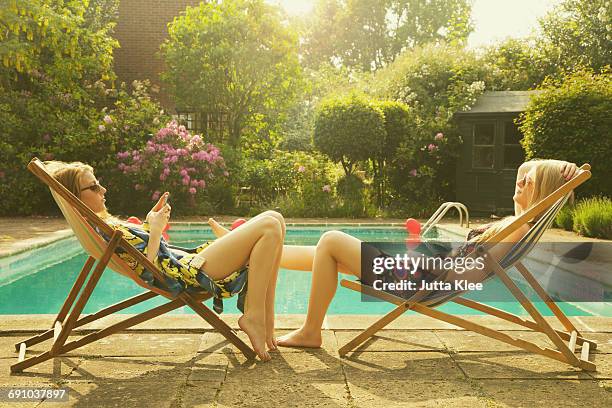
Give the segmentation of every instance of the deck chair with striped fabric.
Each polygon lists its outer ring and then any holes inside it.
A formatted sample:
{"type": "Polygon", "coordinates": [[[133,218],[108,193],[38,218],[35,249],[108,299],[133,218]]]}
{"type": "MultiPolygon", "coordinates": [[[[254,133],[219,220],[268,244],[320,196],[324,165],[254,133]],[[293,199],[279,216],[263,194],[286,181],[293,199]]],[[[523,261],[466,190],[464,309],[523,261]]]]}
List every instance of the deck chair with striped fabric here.
{"type": "MultiPolygon", "coordinates": [[[[568,199],[574,189],[590,178],[590,166],[586,163],[573,178],[513,221],[505,228],[480,245],[469,256],[485,256],[492,245],[501,241],[518,228],[534,219],[538,219],[526,235],[509,250],[499,263],[491,257],[487,257],[486,268],[481,283],[496,275],[533,319],[532,321],[461,296],[465,291],[440,293],[435,291],[421,290],[407,299],[390,294],[352,280],[341,280],[342,286],[397,305],[397,307],[377,321],[339,349],[340,356],[344,356],[408,310],[414,311],[509,344],[580,368],[587,371],[596,371],[596,365],[588,359],[590,351],[598,346],[594,341],[587,340],[555,303],[521,261],[533,248],[568,199]],[[433,308],[450,301],[547,335],[556,349],[539,347],[534,343],[520,339],[460,317],[439,311],[433,308]],[[561,330],[554,329],[506,272],[512,266],[516,267],[526,282],[550,309],[565,329],[561,330]],[[580,356],[575,355],[577,346],[580,346],[580,356]]],[[[444,280],[444,272],[436,280],[444,280]]]]}
{"type": "Polygon", "coordinates": [[[213,296],[206,292],[189,293],[185,291],[174,297],[170,291],[149,285],[138,276],[133,269],[116,254],[117,249],[123,250],[146,269],[152,273],[158,282],[165,282],[163,273],[141,253],[132,246],[122,237],[122,233],[113,229],[95,214],[81,201],[49,174],[41,161],[34,157],[27,168],[49,187],[54,198],[81,245],[89,256],[84,265],[58,314],[49,330],[20,342],[15,345],[19,354],[17,363],[11,366],[11,372],[20,372],[25,369],[156,317],[186,305],[192,309],[245,355],[249,359],[255,358],[255,352],[237,336],[235,332],[202,302],[213,296]],[[102,274],[107,267],[127,277],[146,289],[145,292],[105,308],[95,313],[80,317],[82,312],[102,274]],[[158,306],[70,342],[66,343],[67,338],[75,328],[80,327],[160,295],[170,300],[165,304],[158,306]],[[53,339],[49,350],[39,355],[26,358],[27,348],[49,339],[53,339]],[[95,227],[111,239],[107,242],[94,229],[95,227]]]}

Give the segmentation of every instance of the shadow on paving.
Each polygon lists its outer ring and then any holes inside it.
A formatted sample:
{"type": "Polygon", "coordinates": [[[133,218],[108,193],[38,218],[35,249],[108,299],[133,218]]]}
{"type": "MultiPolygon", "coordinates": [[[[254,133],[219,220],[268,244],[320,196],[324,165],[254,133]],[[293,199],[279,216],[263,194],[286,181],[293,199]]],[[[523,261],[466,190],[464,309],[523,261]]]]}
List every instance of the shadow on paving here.
{"type": "MultiPolygon", "coordinates": [[[[267,363],[248,361],[225,341],[210,333],[179,342],[180,334],[151,336],[144,340],[132,335],[120,336],[97,350],[93,346],[85,353],[57,358],[21,374],[0,376],[1,381],[15,385],[68,387],[70,396],[70,403],[36,402],[30,406],[55,407],[65,406],[80,407],[114,406],[129,407],[226,407],[237,406],[262,407],[278,406],[287,407],[426,407],[549,406],[553,404],[564,406],[612,406],[608,381],[597,381],[590,375],[563,364],[522,351],[482,351],[456,352],[447,350],[434,331],[387,331],[373,338],[345,358],[338,358],[335,334],[326,333],[325,348],[315,350],[295,349],[272,352],[273,360],[267,363]],[[169,345],[171,340],[188,346],[176,352],[169,345]]],[[[15,360],[3,355],[0,362],[4,371],[15,360]]],[[[336,336],[342,344],[346,335],[336,336]]],[[[611,354],[602,355],[596,358],[608,358],[611,354]]]]}

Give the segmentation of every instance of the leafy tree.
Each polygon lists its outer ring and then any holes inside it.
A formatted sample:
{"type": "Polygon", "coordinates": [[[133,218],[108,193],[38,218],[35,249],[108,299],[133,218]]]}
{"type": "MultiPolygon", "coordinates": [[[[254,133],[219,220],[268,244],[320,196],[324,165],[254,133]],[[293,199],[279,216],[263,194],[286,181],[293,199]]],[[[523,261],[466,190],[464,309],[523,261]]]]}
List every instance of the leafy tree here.
{"type": "Polygon", "coordinates": [[[543,81],[546,76],[556,74],[556,70],[546,60],[540,49],[535,47],[535,42],[533,38],[515,39],[512,38],[486,48],[482,57],[483,64],[487,66],[488,70],[487,83],[489,89],[496,90],[526,90],[535,88],[543,81]]]}
{"type": "Polygon", "coordinates": [[[341,163],[346,174],[351,175],[356,162],[367,160],[377,154],[385,137],[384,115],[379,107],[363,98],[355,95],[348,97],[328,100],[322,103],[318,108],[315,120],[314,137],[315,147],[335,161],[341,163]]]}
{"type": "Polygon", "coordinates": [[[0,165],[0,193],[4,198],[0,206],[0,212],[18,214],[40,211],[49,196],[40,185],[27,174],[26,164],[35,155],[43,159],[87,160],[81,154],[96,151],[89,131],[103,116],[97,107],[105,103],[109,92],[104,82],[114,78],[112,67],[112,50],[118,44],[110,35],[114,24],[109,20],[94,26],[90,25],[98,12],[89,8],[89,3],[84,0],[22,0],[4,2],[0,14],[0,132],[0,157],[5,158],[0,165]]]}
{"type": "Polygon", "coordinates": [[[368,88],[371,94],[381,99],[388,99],[400,101],[408,105],[414,112],[421,122],[429,121],[445,123],[451,119],[456,111],[467,110],[485,88],[484,80],[488,73],[487,68],[481,63],[473,52],[460,48],[447,45],[436,45],[430,44],[404,53],[386,68],[375,73],[372,77],[368,88]]]}
{"type": "Polygon", "coordinates": [[[301,84],[301,72],[297,55],[297,37],[283,22],[278,8],[271,6],[260,0],[239,0],[231,1],[202,3],[196,7],[189,7],[181,17],[176,18],[169,27],[169,37],[161,47],[167,68],[163,77],[169,85],[180,109],[208,112],[220,112],[228,115],[229,143],[238,147],[243,130],[249,123],[278,115],[290,104],[301,84]]]}
{"type": "Polygon", "coordinates": [[[562,80],[556,81],[551,80],[546,82],[541,93],[533,97],[521,118],[522,122],[520,128],[524,136],[521,142],[526,152],[527,158],[554,158],[580,163],[590,163],[593,167],[593,178],[580,189],[583,194],[595,194],[612,195],[612,185],[609,181],[609,176],[612,172],[612,165],[609,157],[612,150],[612,136],[610,132],[612,125],[612,74],[609,69],[598,75],[586,70],[566,75],[562,80]]]}
{"type": "Polygon", "coordinates": [[[304,58],[307,65],[316,67],[322,63],[335,63],[367,72],[378,69],[390,63],[402,52],[413,47],[431,42],[446,41],[453,44],[463,44],[473,28],[469,18],[471,9],[470,3],[465,0],[321,0],[316,4],[314,12],[304,34],[304,58]]]}
{"type": "Polygon", "coordinates": [[[546,60],[559,72],[570,72],[581,66],[599,70],[612,62],[612,4],[609,0],[565,0],[539,22],[542,34],[538,39],[535,47],[541,50],[546,60]]]}
{"type": "Polygon", "coordinates": [[[446,45],[436,45],[430,44],[404,53],[391,64],[373,75],[369,88],[372,95],[380,99],[387,99],[404,102],[410,109],[408,131],[388,166],[389,192],[398,208],[412,208],[414,215],[419,215],[417,210],[429,210],[429,205],[442,199],[451,199],[454,193],[455,163],[461,141],[460,136],[452,119],[455,112],[466,110],[474,103],[485,87],[483,80],[488,74],[487,69],[472,51],[446,45]],[[414,209],[414,202],[421,204],[420,209],[414,209]]]}

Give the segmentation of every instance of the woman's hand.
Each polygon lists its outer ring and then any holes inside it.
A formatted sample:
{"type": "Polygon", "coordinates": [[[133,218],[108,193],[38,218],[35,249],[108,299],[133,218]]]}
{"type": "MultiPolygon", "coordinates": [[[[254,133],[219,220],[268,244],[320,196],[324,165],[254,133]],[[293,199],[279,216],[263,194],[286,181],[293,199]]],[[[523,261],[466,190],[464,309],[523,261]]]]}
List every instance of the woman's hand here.
{"type": "Polygon", "coordinates": [[[578,171],[578,166],[574,163],[566,162],[562,162],[561,168],[561,172],[563,177],[567,181],[571,180],[576,174],[578,171]]]}
{"type": "Polygon", "coordinates": [[[170,217],[171,209],[170,205],[166,203],[158,212],[153,209],[149,212],[146,219],[149,224],[151,232],[161,232],[169,221],[170,217]]]}

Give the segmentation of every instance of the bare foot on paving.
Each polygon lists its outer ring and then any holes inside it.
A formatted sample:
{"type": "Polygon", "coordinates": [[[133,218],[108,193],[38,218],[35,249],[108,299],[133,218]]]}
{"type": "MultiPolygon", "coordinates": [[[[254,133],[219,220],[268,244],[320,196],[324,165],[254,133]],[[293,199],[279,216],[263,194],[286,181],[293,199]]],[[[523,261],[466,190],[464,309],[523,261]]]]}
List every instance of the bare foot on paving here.
{"type": "Polygon", "coordinates": [[[209,218],[208,223],[211,228],[214,235],[218,238],[219,238],[225,235],[229,232],[229,230],[220,225],[217,221],[212,218],[209,218]]]}
{"type": "Polygon", "coordinates": [[[254,319],[242,314],[238,321],[239,327],[247,334],[255,352],[262,361],[269,361],[271,358],[266,349],[266,335],[265,324],[258,324],[254,319]]]}
{"type": "Polygon", "coordinates": [[[268,348],[268,350],[277,350],[277,340],[275,336],[274,335],[274,327],[270,328],[271,327],[267,327],[266,330],[266,344],[268,348]]]}
{"type": "Polygon", "coordinates": [[[322,344],[322,340],[320,330],[315,333],[310,333],[303,329],[305,328],[301,328],[294,331],[283,336],[277,337],[277,345],[285,347],[293,347],[316,348],[320,348],[322,344]]]}
{"type": "Polygon", "coordinates": [[[270,314],[266,318],[266,343],[269,350],[277,350],[277,340],[274,335],[275,325],[274,317],[274,313],[270,314]]]}

